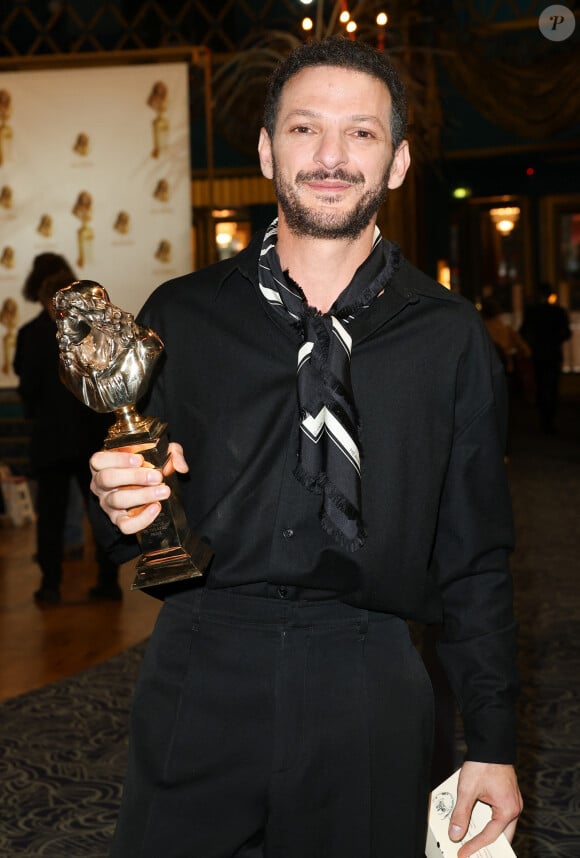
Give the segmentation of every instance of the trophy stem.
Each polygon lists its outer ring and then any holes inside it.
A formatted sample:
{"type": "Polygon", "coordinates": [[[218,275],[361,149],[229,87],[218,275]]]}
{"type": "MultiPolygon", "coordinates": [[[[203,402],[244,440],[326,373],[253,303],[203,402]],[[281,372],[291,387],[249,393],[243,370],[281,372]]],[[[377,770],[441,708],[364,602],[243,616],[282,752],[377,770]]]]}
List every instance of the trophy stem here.
{"type": "Polygon", "coordinates": [[[114,424],[109,428],[107,440],[111,441],[115,439],[129,435],[135,436],[148,433],[157,419],[152,417],[143,417],[139,413],[134,405],[127,405],[115,410],[116,420],[114,424]]]}

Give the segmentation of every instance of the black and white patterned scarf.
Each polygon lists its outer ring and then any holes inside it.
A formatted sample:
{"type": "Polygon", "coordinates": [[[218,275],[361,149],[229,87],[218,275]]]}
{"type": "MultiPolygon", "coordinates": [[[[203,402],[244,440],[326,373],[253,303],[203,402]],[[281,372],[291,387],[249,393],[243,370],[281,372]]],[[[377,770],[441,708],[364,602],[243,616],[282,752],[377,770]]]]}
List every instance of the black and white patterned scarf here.
{"type": "Polygon", "coordinates": [[[361,492],[361,456],[359,440],[360,426],[352,389],[350,367],[352,340],[347,327],[386,287],[397,270],[400,259],[400,248],[384,241],[376,227],[371,253],[326,314],[308,305],[301,289],[281,267],[276,247],[278,222],[276,218],[266,231],[259,261],[259,286],[264,297],[275,310],[285,316],[300,333],[303,341],[298,352],[297,394],[300,423],[298,458],[294,473],[296,477],[308,490],[322,495],[321,520],[323,528],[348,550],[354,551],[362,546],[366,537],[362,519],[361,492]]]}

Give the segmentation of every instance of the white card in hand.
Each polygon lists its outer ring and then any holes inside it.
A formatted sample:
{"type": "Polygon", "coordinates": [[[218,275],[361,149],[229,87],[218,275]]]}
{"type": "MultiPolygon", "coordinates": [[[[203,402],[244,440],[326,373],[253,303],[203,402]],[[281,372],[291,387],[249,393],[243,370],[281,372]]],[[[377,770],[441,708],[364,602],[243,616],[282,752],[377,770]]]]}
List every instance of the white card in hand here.
{"type": "MultiPolygon", "coordinates": [[[[474,808],[467,834],[461,842],[453,843],[448,836],[449,820],[456,802],[459,770],[432,791],[430,799],[428,832],[426,846],[426,858],[457,858],[459,848],[483,829],[491,817],[491,808],[483,802],[478,801],[474,808]]],[[[472,854],[471,858],[517,858],[505,836],[501,834],[499,838],[492,844],[483,848],[472,854]]]]}

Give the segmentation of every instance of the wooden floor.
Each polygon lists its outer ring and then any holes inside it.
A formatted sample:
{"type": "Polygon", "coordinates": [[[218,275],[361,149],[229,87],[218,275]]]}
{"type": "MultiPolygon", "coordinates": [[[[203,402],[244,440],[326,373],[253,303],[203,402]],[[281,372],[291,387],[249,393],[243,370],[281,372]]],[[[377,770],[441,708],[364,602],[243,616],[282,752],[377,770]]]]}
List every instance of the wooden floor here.
{"type": "Polygon", "coordinates": [[[0,700],[15,696],[76,673],[92,665],[107,659],[149,636],[161,604],[158,600],[130,588],[134,575],[134,562],[121,567],[120,578],[123,594],[122,602],[89,601],[88,589],[96,583],[96,568],[88,528],[85,528],[86,547],[84,559],[65,562],[61,605],[41,608],[34,603],[33,594],[40,584],[40,571],[33,559],[35,551],[35,529],[33,523],[15,527],[3,521],[0,526],[0,700]]]}

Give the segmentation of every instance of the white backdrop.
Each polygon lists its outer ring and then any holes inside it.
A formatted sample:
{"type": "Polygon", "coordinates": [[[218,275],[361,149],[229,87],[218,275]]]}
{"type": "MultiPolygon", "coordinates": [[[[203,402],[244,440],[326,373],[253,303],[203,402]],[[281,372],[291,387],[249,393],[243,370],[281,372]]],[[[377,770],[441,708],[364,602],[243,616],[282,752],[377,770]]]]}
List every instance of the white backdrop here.
{"type": "MultiPolygon", "coordinates": [[[[153,288],[161,282],[192,269],[188,63],[179,62],[99,68],[0,73],[0,312],[0,337],[3,353],[10,342],[10,299],[16,301],[18,327],[41,311],[39,305],[24,301],[20,290],[37,254],[49,251],[65,255],[79,279],[94,279],[106,287],[113,303],[135,314],[153,288]],[[163,128],[155,137],[155,121],[163,128]]],[[[17,380],[1,360],[0,387],[14,386],[17,380]]]]}

